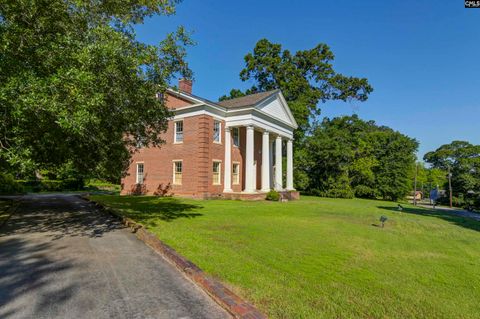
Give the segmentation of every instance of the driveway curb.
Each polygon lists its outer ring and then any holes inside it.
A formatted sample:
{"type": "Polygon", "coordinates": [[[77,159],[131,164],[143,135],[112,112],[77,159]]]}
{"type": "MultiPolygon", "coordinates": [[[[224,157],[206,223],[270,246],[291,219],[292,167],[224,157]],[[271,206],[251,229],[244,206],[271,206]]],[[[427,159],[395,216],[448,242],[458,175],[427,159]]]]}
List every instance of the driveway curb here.
{"type": "Polygon", "coordinates": [[[160,254],[184,274],[188,278],[203,290],[223,308],[229,312],[234,318],[243,319],[265,319],[268,317],[262,313],[249,303],[245,301],[226,287],[220,282],[207,276],[199,267],[181,255],[172,248],[157,238],[157,236],[145,229],[145,227],[131,219],[123,216],[113,209],[105,206],[92,200],[87,196],[83,195],[78,196],[93,203],[101,211],[108,213],[122,221],[122,223],[131,229],[132,233],[135,233],[136,237],[152,248],[155,251],[160,254]]]}

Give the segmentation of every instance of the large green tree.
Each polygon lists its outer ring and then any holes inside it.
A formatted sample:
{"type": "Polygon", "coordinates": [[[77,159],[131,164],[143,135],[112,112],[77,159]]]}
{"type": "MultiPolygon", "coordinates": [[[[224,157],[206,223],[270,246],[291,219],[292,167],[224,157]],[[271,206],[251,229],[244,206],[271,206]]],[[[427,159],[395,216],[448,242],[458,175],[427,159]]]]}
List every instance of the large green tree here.
{"type": "Polygon", "coordinates": [[[306,139],[302,158],[297,159],[301,162],[298,170],[303,170],[303,176],[308,176],[308,180],[304,188],[320,195],[331,197],[354,197],[381,198],[395,200],[404,196],[410,189],[412,172],[415,164],[415,155],[418,145],[417,141],[387,127],[377,125],[372,121],[363,121],[354,115],[331,119],[325,118],[306,139]]]}
{"type": "Polygon", "coordinates": [[[187,33],[180,27],[176,32],[170,33],[159,45],[147,45],[136,40],[133,25],[143,22],[144,18],[153,15],[168,15],[174,13],[177,0],[131,0],[127,1],[51,0],[3,0],[0,5],[0,163],[3,168],[13,168],[17,171],[68,166],[81,174],[97,173],[112,178],[118,178],[129,159],[130,153],[138,143],[154,145],[162,144],[159,134],[166,129],[168,113],[162,99],[157,99],[157,94],[165,91],[171,78],[178,74],[187,77],[191,75],[185,60],[185,45],[192,44],[187,33]]]}
{"type": "Polygon", "coordinates": [[[452,183],[453,195],[457,197],[467,198],[471,194],[475,194],[480,197],[480,145],[474,145],[466,141],[454,141],[449,144],[442,145],[436,150],[425,154],[424,160],[432,165],[434,167],[446,171],[450,168],[452,175],[452,183]]]}
{"type": "Polygon", "coordinates": [[[326,44],[319,44],[312,49],[298,51],[294,54],[287,50],[283,50],[281,45],[273,43],[266,39],[262,39],[256,43],[252,53],[248,53],[245,57],[245,67],[240,73],[241,81],[253,81],[253,86],[244,92],[234,88],[228,96],[224,95],[219,100],[223,100],[261,91],[266,91],[276,89],[281,89],[299,126],[299,130],[296,131],[296,139],[300,140],[320,113],[319,103],[331,100],[339,100],[346,101],[350,100],[365,101],[373,90],[367,79],[348,76],[337,73],[332,66],[334,54],[326,44]]]}

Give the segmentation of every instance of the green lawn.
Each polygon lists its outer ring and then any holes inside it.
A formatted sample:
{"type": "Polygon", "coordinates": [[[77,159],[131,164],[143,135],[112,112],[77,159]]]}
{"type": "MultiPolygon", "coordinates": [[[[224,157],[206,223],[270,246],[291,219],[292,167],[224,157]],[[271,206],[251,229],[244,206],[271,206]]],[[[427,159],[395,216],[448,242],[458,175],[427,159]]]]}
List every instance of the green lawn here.
{"type": "Polygon", "coordinates": [[[303,196],[300,201],[286,203],[270,202],[247,202],[216,200],[202,201],[168,198],[144,197],[92,196],[92,199],[122,210],[124,214],[140,222],[166,242],[211,275],[218,278],[273,318],[480,318],[480,223],[424,209],[416,209],[407,205],[402,214],[397,212],[395,203],[382,201],[330,199],[303,196]],[[378,227],[378,218],[383,215],[388,217],[385,228],[378,227]]]}

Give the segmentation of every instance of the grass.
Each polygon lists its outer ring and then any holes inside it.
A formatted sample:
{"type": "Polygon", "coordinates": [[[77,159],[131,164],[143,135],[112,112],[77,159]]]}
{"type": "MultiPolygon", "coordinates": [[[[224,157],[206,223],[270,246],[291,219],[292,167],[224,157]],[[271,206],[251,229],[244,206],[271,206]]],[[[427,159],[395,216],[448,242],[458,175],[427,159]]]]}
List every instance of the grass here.
{"type": "Polygon", "coordinates": [[[91,179],[90,181],[89,179],[85,185],[85,189],[87,190],[94,191],[102,191],[111,192],[115,194],[119,194],[121,189],[120,185],[111,183],[106,181],[95,179],[91,179]]]}
{"type": "Polygon", "coordinates": [[[480,223],[452,215],[405,205],[402,213],[396,212],[396,203],[355,199],[331,199],[304,197],[299,201],[286,203],[270,202],[247,202],[216,200],[200,201],[170,198],[103,196],[91,196],[95,200],[119,209],[126,215],[145,225],[148,229],[211,275],[218,278],[239,294],[252,302],[272,318],[478,318],[480,311],[480,232],[480,223]],[[388,217],[385,228],[379,227],[381,215],[388,217]]]}

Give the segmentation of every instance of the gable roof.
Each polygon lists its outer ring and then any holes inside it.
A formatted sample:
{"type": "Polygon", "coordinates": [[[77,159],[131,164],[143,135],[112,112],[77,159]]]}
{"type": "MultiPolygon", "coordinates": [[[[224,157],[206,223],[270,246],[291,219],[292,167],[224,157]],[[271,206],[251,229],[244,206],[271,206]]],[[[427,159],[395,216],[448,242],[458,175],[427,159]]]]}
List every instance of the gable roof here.
{"type": "Polygon", "coordinates": [[[271,96],[276,93],[280,91],[278,90],[270,90],[272,91],[262,92],[252,94],[237,98],[221,101],[217,102],[217,104],[226,108],[233,108],[240,107],[251,106],[255,105],[271,96]]]}
{"type": "Polygon", "coordinates": [[[192,107],[198,108],[203,105],[208,107],[217,112],[217,115],[230,117],[237,115],[243,116],[245,113],[241,114],[237,112],[248,112],[252,114],[261,115],[265,118],[269,118],[280,122],[296,130],[298,126],[284,97],[280,90],[273,90],[265,92],[261,92],[233,99],[217,102],[213,102],[207,99],[186,92],[170,89],[166,90],[170,93],[186,99],[195,104],[188,107],[181,107],[175,110],[180,111],[185,111],[192,110],[192,107]],[[252,107],[253,111],[247,109],[251,109],[252,107]]]}

